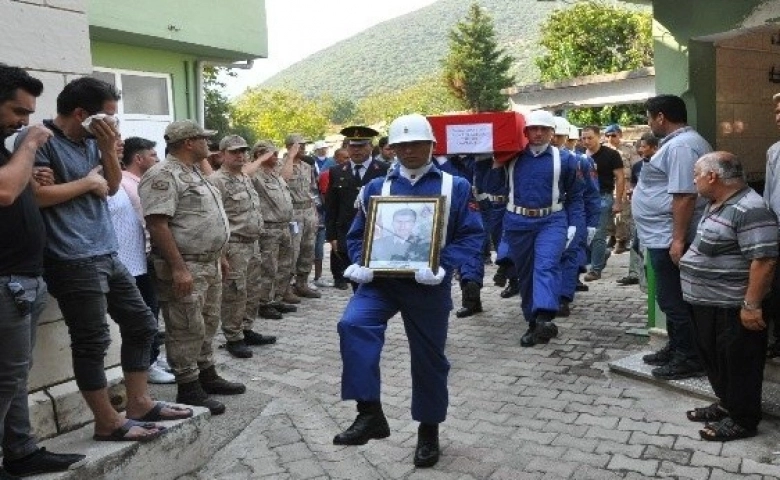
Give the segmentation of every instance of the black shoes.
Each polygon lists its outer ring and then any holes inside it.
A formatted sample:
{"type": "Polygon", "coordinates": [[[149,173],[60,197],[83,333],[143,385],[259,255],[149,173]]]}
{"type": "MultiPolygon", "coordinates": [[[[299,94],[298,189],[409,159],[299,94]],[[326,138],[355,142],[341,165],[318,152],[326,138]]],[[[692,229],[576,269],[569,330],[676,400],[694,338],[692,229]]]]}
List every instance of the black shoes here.
{"type": "Polygon", "coordinates": [[[458,310],[457,309],[456,316],[458,318],[464,318],[483,312],[483,309],[481,303],[473,307],[464,306],[458,310]]]}
{"type": "Polygon", "coordinates": [[[475,282],[467,281],[462,284],[462,299],[463,307],[456,312],[456,317],[461,318],[468,317],[483,311],[480,295],[481,286],[475,282]]]}
{"type": "Polygon", "coordinates": [[[649,354],[643,356],[642,359],[645,364],[656,366],[662,366],[667,364],[671,361],[673,356],[672,352],[668,343],[664,347],[657,351],[653,353],[649,354]]]}
{"type": "Polygon", "coordinates": [[[258,310],[258,314],[261,318],[278,320],[282,318],[282,313],[277,310],[277,309],[270,305],[266,304],[267,305],[261,305],[258,310]]]}
{"type": "Polygon", "coordinates": [[[253,331],[254,330],[243,330],[244,340],[245,345],[263,345],[274,344],[277,340],[276,336],[267,335],[263,335],[253,331]]]}
{"type": "Polygon", "coordinates": [[[217,374],[215,366],[212,366],[204,370],[201,370],[199,374],[199,381],[203,391],[209,394],[233,395],[245,393],[246,389],[244,384],[234,382],[230,382],[217,374]]]}
{"type": "Polygon", "coordinates": [[[76,454],[60,454],[49,452],[44,448],[41,448],[26,456],[19,459],[11,460],[3,459],[3,466],[6,471],[0,470],[0,480],[8,480],[22,477],[47,473],[64,471],[78,466],[86,459],[86,455],[76,454]]]}
{"type": "Polygon", "coordinates": [[[347,290],[349,287],[349,283],[345,280],[336,280],[334,283],[334,287],[341,290],[347,290]]]}
{"type": "Polygon", "coordinates": [[[423,424],[421,423],[418,428],[418,439],[413,462],[416,467],[421,468],[428,468],[433,466],[439,461],[440,454],[438,428],[438,424],[423,424]]]}
{"type": "Polygon", "coordinates": [[[519,294],[520,290],[519,284],[519,280],[517,278],[509,279],[508,284],[504,290],[500,294],[501,298],[510,298],[519,294]]]}
{"type": "Polygon", "coordinates": [[[575,286],[575,291],[581,291],[579,292],[589,291],[589,286],[584,283],[578,278],[576,288],[575,286]]]}
{"type": "Polygon", "coordinates": [[[555,337],[559,334],[558,327],[550,320],[538,320],[535,322],[530,322],[528,330],[521,336],[520,345],[523,347],[530,347],[539,344],[547,344],[551,338],[555,337]]]}
{"type": "Polygon", "coordinates": [[[535,322],[530,322],[527,330],[521,338],[520,343],[521,347],[530,347],[536,344],[535,338],[536,324],[535,322]]]}
{"type": "Polygon", "coordinates": [[[500,287],[505,287],[507,282],[507,272],[510,268],[504,264],[499,264],[497,271],[494,275],[493,278],[494,285],[500,287]]]}
{"type": "Polygon", "coordinates": [[[705,372],[698,360],[687,359],[680,355],[675,355],[670,362],[665,365],[656,368],[651,371],[653,377],[665,380],[677,380],[704,376],[705,372]]]}
{"type": "Polygon", "coordinates": [[[389,426],[382,410],[381,403],[377,401],[373,402],[369,402],[357,401],[358,415],[353,423],[348,429],[334,437],[333,442],[336,445],[363,445],[372,439],[380,439],[389,437],[390,433],[389,426]]]}
{"type": "Polygon", "coordinates": [[[212,415],[219,415],[224,413],[226,409],[225,405],[218,401],[209,397],[203,389],[200,382],[196,380],[191,382],[179,384],[177,393],[176,402],[181,404],[208,408],[212,415]]]}
{"type": "Polygon", "coordinates": [[[297,312],[297,306],[277,301],[267,304],[279,312],[283,314],[288,313],[293,313],[297,312]]]}
{"type": "Polygon", "coordinates": [[[636,277],[630,275],[617,280],[616,281],[617,284],[622,286],[626,286],[639,284],[639,279],[636,277]]]}
{"type": "Polygon", "coordinates": [[[228,352],[233,356],[237,358],[252,358],[253,354],[252,350],[247,346],[244,340],[237,340],[235,341],[227,341],[225,347],[228,352]]]}
{"type": "Polygon", "coordinates": [[[570,302],[566,300],[561,300],[559,304],[559,308],[556,315],[558,317],[569,317],[571,313],[570,304],[570,302]]]}

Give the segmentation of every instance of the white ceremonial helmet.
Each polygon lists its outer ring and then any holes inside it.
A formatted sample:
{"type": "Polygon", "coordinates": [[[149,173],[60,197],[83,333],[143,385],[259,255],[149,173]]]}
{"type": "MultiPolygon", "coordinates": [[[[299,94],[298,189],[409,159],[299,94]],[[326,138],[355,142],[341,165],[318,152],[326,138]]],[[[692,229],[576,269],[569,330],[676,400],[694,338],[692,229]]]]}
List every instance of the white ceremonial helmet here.
{"type": "Polygon", "coordinates": [[[525,126],[527,127],[538,126],[551,128],[555,129],[555,120],[554,116],[550,112],[542,110],[534,110],[529,113],[525,118],[525,126]]]}
{"type": "Polygon", "coordinates": [[[554,135],[564,135],[568,136],[570,133],[570,129],[571,125],[566,119],[560,116],[555,116],[554,119],[554,135]]]}
{"type": "Polygon", "coordinates": [[[426,117],[420,114],[408,114],[396,118],[389,126],[388,144],[393,145],[407,142],[420,141],[428,141],[436,143],[432,128],[426,117]]]}
{"type": "Polygon", "coordinates": [[[579,139],[580,137],[580,132],[578,127],[574,125],[570,125],[570,129],[569,136],[570,139],[579,139]]]}

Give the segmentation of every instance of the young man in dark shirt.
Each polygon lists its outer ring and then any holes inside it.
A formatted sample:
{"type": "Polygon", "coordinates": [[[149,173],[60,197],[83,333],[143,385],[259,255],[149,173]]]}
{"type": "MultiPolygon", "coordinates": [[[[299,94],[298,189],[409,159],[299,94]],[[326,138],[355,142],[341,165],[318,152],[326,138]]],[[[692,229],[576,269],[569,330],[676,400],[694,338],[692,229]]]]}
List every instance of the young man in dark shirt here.
{"type": "Polygon", "coordinates": [[[600,144],[600,128],[596,126],[589,126],[582,129],[581,138],[583,144],[587,149],[587,153],[596,163],[601,199],[601,215],[598,229],[590,245],[590,270],[584,277],[585,281],[591,281],[601,279],[601,271],[605,268],[607,260],[606,251],[606,230],[614,215],[621,212],[621,203],[614,200],[623,198],[625,179],[623,163],[619,153],[611,148],[605,147],[600,144]]]}
{"type": "Polygon", "coordinates": [[[44,225],[30,186],[36,150],[51,137],[51,131],[41,125],[30,126],[25,139],[13,155],[4,147],[5,140],[27,124],[43,88],[42,83],[21,69],[0,64],[0,438],[2,442],[4,468],[0,468],[0,480],[16,479],[18,475],[24,476],[66,470],[85,459],[85,455],[67,454],[56,454],[39,447],[31,434],[27,394],[27,381],[38,318],[44,308],[46,299],[46,285],[42,278],[45,235],[44,225]]]}

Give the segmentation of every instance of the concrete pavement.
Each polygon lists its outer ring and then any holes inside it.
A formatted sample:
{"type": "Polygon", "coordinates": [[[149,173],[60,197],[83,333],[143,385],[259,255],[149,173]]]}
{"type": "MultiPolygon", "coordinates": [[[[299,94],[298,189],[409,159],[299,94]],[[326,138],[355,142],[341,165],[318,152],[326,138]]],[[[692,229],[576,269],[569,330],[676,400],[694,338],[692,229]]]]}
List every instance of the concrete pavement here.
{"type": "MultiPolygon", "coordinates": [[[[282,321],[258,320],[255,331],[280,336],[277,345],[255,348],[254,359],[238,360],[219,350],[220,369],[226,377],[247,382],[248,394],[226,398],[227,414],[212,418],[211,458],[204,468],[179,478],[183,480],[296,479],[588,479],[691,478],[695,479],[780,478],[779,422],[772,417],[761,422],[759,437],[725,444],[700,441],[697,425],[686,420],[684,411],[707,404],[706,400],[609,372],[608,361],[646,349],[646,339],[626,334],[627,330],[645,325],[646,300],[636,287],[617,287],[614,280],[625,275],[628,255],[613,256],[601,280],[590,284],[590,292],[579,293],[570,318],[557,320],[561,334],[547,345],[521,349],[519,339],[526,327],[520,316],[519,297],[504,301],[489,281],[483,291],[485,313],[466,319],[451,318],[447,355],[452,363],[450,382],[451,406],[448,421],[441,426],[442,459],[434,469],[416,470],[411,466],[417,426],[410,418],[410,380],[408,347],[399,316],[391,320],[382,362],[383,401],[393,435],[360,447],[333,446],[332,437],[351,423],[355,415],[354,402],[340,402],[340,360],[336,324],[351,292],[325,288],[322,299],[305,300],[298,313],[285,315],[282,321]]],[[[155,386],[155,393],[162,398],[173,398],[172,386],[155,386]]],[[[455,303],[460,303],[459,289],[454,285],[455,303]]],[[[490,267],[485,278],[490,279],[495,269],[490,267]]]]}

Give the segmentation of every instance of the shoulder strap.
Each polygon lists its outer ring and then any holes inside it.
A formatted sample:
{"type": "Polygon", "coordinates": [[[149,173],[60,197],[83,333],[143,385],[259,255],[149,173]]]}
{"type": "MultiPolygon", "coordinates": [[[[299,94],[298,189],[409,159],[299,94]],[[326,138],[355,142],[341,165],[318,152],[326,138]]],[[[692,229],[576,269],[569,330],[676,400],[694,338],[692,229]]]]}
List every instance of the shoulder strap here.
{"type": "Polygon", "coordinates": [[[444,197],[445,201],[444,210],[442,213],[443,217],[442,228],[440,242],[442,249],[446,244],[448,226],[451,209],[451,205],[454,181],[453,175],[442,171],[442,181],[440,194],[444,197]]]}

